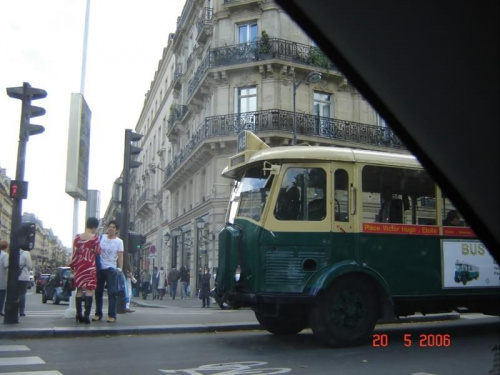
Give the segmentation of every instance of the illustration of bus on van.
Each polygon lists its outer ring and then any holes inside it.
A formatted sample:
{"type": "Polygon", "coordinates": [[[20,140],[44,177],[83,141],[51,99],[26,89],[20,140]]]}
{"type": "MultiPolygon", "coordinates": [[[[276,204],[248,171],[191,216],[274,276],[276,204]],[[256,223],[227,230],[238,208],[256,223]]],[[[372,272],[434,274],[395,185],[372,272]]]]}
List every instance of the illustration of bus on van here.
{"type": "Polygon", "coordinates": [[[465,286],[469,280],[477,280],[479,276],[479,267],[468,264],[457,260],[455,266],[455,282],[459,283],[462,282],[465,286]]]}

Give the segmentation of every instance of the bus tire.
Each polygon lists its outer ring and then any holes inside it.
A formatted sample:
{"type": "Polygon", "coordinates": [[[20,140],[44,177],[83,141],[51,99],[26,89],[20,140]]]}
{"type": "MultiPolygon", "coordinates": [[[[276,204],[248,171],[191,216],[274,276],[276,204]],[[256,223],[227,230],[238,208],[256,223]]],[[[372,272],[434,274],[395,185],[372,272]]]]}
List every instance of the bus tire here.
{"type": "Polygon", "coordinates": [[[257,310],[254,311],[257,319],[261,326],[269,332],[278,335],[290,335],[300,333],[307,325],[307,318],[305,311],[302,307],[288,306],[285,307],[281,306],[280,312],[275,316],[264,315],[257,310]]]}
{"type": "Polygon", "coordinates": [[[328,287],[318,298],[317,302],[311,309],[309,313],[309,324],[314,334],[319,340],[328,345],[336,347],[341,346],[351,346],[360,345],[368,341],[378,318],[378,300],[376,288],[369,282],[360,278],[348,277],[335,282],[328,287]]]}

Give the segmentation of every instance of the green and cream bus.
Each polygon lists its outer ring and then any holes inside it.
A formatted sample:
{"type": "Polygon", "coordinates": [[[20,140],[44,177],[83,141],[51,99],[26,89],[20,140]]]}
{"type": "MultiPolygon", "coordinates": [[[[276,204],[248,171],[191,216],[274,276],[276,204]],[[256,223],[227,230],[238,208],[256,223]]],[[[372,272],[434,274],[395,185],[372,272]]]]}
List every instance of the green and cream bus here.
{"type": "Polygon", "coordinates": [[[369,339],[377,320],[422,313],[448,312],[459,307],[489,314],[499,314],[500,273],[498,265],[468,226],[443,226],[443,221],[453,206],[413,156],[336,147],[304,146],[270,147],[253,133],[246,131],[238,134],[238,153],[230,159],[222,175],[236,181],[228,211],[227,223],[219,237],[219,264],[216,283],[216,296],[233,307],[252,307],[261,326],[275,334],[295,334],[309,326],[320,340],[330,345],[357,345],[369,339]],[[478,272],[477,279],[468,280],[466,285],[455,278],[458,258],[460,263],[474,264],[478,272]]]}

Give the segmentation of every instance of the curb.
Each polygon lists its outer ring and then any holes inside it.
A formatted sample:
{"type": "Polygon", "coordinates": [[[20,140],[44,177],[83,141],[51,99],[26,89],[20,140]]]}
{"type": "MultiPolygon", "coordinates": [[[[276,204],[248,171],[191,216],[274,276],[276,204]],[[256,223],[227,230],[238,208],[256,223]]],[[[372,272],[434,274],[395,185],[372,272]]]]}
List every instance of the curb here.
{"type": "Polygon", "coordinates": [[[21,339],[44,338],[97,337],[108,336],[131,335],[166,334],[197,333],[210,333],[236,331],[241,331],[262,330],[263,328],[257,323],[221,323],[219,324],[194,324],[172,325],[143,326],[107,327],[68,327],[38,328],[19,330],[6,330],[0,329],[0,337],[3,339],[21,339]]]}

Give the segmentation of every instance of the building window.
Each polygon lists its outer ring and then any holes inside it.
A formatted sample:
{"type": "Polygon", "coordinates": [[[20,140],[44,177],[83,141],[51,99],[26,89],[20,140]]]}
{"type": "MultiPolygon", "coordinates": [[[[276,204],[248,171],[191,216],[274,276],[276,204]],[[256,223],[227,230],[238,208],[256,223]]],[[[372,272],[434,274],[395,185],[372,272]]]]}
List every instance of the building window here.
{"type": "Polygon", "coordinates": [[[313,105],[314,109],[314,116],[329,117],[327,118],[334,117],[330,115],[332,111],[331,104],[332,106],[331,98],[331,94],[315,91],[314,94],[314,101],[313,105]]]}
{"type": "Polygon", "coordinates": [[[256,41],[258,38],[258,29],[256,21],[255,23],[250,23],[242,25],[238,25],[238,43],[247,43],[256,41]]]}
{"type": "Polygon", "coordinates": [[[237,113],[251,112],[257,110],[257,89],[255,85],[251,87],[239,88],[237,90],[237,96],[238,100],[237,105],[237,113]]]}
{"type": "Polygon", "coordinates": [[[235,116],[235,133],[238,133],[243,130],[255,130],[255,112],[257,109],[257,89],[255,85],[251,87],[236,88],[236,95],[237,99],[236,106],[236,112],[239,116],[235,116]]]}
{"type": "Polygon", "coordinates": [[[331,115],[332,111],[332,107],[331,94],[322,92],[314,91],[313,102],[313,113],[315,117],[315,134],[323,135],[324,133],[329,131],[329,118],[334,117],[331,115]]]}

